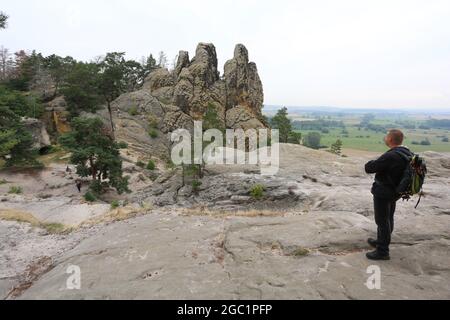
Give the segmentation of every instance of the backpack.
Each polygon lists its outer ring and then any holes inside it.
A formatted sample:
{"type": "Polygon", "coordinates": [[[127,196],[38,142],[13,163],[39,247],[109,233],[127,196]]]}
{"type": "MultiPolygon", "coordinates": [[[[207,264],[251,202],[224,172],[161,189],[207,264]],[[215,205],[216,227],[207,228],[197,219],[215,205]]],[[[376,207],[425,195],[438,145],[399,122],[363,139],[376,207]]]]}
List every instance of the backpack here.
{"type": "Polygon", "coordinates": [[[421,157],[413,153],[409,155],[399,150],[394,151],[408,162],[399,185],[396,187],[396,191],[401,198],[408,201],[410,200],[412,196],[419,194],[419,199],[415,207],[416,209],[420,203],[421,199],[423,195],[423,187],[425,180],[427,172],[427,168],[425,160],[421,157]]]}

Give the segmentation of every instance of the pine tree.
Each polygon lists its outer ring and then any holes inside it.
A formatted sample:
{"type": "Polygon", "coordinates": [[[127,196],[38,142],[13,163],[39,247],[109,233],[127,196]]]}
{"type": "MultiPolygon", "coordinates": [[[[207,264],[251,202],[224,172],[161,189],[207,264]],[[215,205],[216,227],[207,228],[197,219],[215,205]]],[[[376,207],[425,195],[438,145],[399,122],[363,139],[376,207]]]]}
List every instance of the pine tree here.
{"type": "Polygon", "coordinates": [[[72,153],[71,159],[71,163],[77,166],[77,174],[82,177],[92,177],[91,189],[95,192],[98,193],[110,186],[116,189],[119,194],[129,192],[128,185],[128,177],[123,177],[122,166],[122,162],[119,150],[121,145],[115,142],[113,138],[109,136],[104,127],[102,120],[98,118],[75,118],[71,123],[72,131],[66,134],[60,138],[60,144],[72,153]]]}
{"type": "Polygon", "coordinates": [[[343,144],[341,140],[339,138],[331,147],[331,151],[332,153],[340,156],[342,153],[342,148],[343,144]]]}

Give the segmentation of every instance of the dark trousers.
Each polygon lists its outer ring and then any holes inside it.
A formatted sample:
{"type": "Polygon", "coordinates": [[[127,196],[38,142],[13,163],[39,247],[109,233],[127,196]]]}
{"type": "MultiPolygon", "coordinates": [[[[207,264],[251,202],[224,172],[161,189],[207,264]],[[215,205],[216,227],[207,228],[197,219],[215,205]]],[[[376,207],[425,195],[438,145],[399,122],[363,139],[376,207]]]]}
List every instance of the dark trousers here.
{"type": "Polygon", "coordinates": [[[374,202],[375,220],[378,227],[378,237],[377,241],[378,243],[377,250],[382,254],[389,254],[389,248],[391,241],[391,236],[394,230],[394,217],[396,209],[396,202],[399,200],[392,200],[374,197],[374,202]]]}

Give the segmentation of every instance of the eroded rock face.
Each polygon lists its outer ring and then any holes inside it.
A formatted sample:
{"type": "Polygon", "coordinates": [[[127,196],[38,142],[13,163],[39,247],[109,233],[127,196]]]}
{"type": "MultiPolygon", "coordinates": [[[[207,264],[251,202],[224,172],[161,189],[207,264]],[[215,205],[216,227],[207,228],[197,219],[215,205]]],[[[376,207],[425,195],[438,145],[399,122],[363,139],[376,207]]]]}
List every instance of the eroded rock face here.
{"type": "MultiPolygon", "coordinates": [[[[247,49],[242,45],[236,45],[234,57],[226,64],[224,77],[221,79],[218,69],[218,62],[216,50],[213,44],[201,43],[197,47],[195,57],[191,60],[187,51],[180,51],[176,65],[173,71],[161,68],[152,72],[146,80],[141,90],[120,96],[112,105],[112,115],[114,126],[114,132],[117,139],[128,143],[129,147],[143,156],[147,154],[166,159],[169,155],[171,144],[169,134],[178,129],[185,129],[192,130],[194,120],[201,120],[208,109],[212,107],[216,109],[218,117],[225,127],[234,129],[241,128],[245,130],[263,128],[267,127],[262,120],[263,88],[255,64],[249,61],[247,49]]],[[[104,110],[97,113],[105,120],[105,126],[111,127],[108,111],[104,110]]]]}
{"type": "Polygon", "coordinates": [[[224,76],[226,84],[227,100],[227,110],[231,109],[237,106],[246,106],[253,111],[260,109],[263,103],[263,87],[255,63],[250,63],[247,49],[243,45],[239,44],[236,47],[233,59],[229,60],[225,65],[225,74],[224,76]]]}
{"type": "Polygon", "coordinates": [[[22,121],[24,125],[31,134],[33,139],[33,148],[36,149],[41,149],[47,147],[51,145],[50,137],[43,122],[37,119],[29,118],[24,118],[22,121]]]}
{"type": "Polygon", "coordinates": [[[236,46],[234,58],[226,63],[224,75],[222,80],[218,69],[218,62],[216,50],[213,44],[200,43],[197,48],[195,57],[190,61],[188,52],[180,51],[176,67],[171,73],[165,69],[160,69],[150,74],[143,87],[165,105],[172,105],[179,108],[185,114],[196,120],[201,119],[208,108],[213,107],[217,110],[220,120],[230,128],[265,128],[261,111],[264,99],[263,88],[255,63],[249,62],[248,50],[241,44],[236,46]],[[229,115],[232,120],[227,120],[229,115]]]}

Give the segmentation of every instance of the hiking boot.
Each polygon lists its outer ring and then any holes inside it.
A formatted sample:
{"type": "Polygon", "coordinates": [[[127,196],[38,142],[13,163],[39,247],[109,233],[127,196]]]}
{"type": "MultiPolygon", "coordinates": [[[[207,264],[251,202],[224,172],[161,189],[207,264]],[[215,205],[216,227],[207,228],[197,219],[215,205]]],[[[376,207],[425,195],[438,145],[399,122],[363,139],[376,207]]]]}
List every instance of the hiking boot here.
{"type": "Polygon", "coordinates": [[[375,261],[382,260],[386,260],[384,261],[390,260],[390,258],[389,254],[383,254],[376,250],[377,251],[370,252],[366,254],[366,257],[370,260],[377,260],[375,261]]]}
{"type": "Polygon", "coordinates": [[[378,245],[378,241],[374,239],[370,238],[368,240],[368,244],[372,247],[376,249],[378,245]]]}

